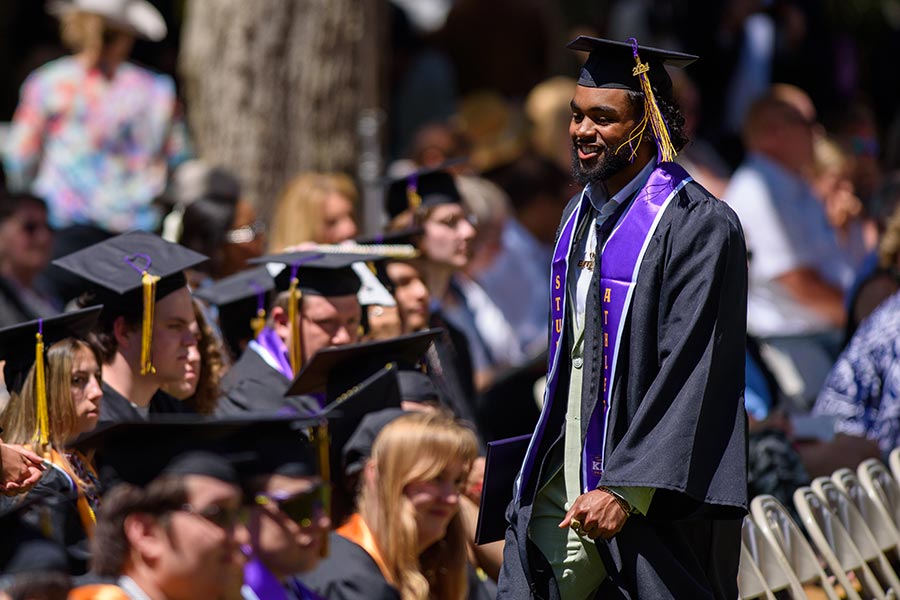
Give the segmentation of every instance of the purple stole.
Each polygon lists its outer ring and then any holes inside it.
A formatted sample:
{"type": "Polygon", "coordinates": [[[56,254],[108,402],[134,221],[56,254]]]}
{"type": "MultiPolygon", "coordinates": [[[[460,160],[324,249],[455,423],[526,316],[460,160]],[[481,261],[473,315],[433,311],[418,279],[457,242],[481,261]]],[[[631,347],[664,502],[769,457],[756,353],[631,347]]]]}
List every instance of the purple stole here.
{"type": "MultiPolygon", "coordinates": [[[[676,194],[692,178],[676,163],[661,163],[652,172],[647,181],[618,220],[611,218],[604,224],[604,231],[613,228],[602,248],[600,255],[600,294],[601,298],[603,381],[600,398],[589,419],[582,455],[582,488],[584,492],[597,488],[602,476],[606,442],[606,431],[610,400],[615,381],[619,344],[643,256],[667,205],[676,194]]],[[[538,446],[543,436],[557,391],[561,353],[559,347],[565,328],[565,323],[568,262],[575,229],[586,202],[583,191],[579,203],[563,226],[554,251],[551,269],[551,319],[547,382],[541,414],[516,483],[516,501],[533,471],[538,446]]]]}
{"type": "Polygon", "coordinates": [[[278,365],[278,371],[289,380],[292,380],[294,376],[289,359],[288,349],[284,343],[270,327],[264,327],[257,336],[255,341],[271,355],[278,365]]]}

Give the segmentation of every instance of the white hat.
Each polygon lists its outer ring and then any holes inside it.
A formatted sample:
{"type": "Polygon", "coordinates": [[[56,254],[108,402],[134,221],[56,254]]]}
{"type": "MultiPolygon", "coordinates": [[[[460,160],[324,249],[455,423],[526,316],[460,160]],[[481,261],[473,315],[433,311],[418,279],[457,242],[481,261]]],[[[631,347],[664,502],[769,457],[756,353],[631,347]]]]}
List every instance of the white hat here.
{"type": "Polygon", "coordinates": [[[167,31],[165,21],[157,9],[151,4],[145,0],[54,0],[48,7],[48,12],[58,17],[71,12],[83,12],[99,15],[111,24],[130,30],[138,36],[153,41],[160,41],[165,38],[167,31]]]}

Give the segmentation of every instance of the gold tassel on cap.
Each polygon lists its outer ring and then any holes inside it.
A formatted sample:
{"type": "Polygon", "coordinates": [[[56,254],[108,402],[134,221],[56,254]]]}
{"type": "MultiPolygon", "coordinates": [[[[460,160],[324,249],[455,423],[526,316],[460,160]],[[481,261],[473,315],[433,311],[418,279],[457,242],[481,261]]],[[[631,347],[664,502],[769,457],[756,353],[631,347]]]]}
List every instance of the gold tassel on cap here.
{"type": "Polygon", "coordinates": [[[422,203],[422,198],[417,189],[417,176],[412,176],[408,178],[406,190],[408,204],[410,209],[414,211],[420,207],[422,203]]]}
{"type": "Polygon", "coordinates": [[[638,44],[635,38],[629,38],[633,49],[633,54],[636,64],[633,70],[633,75],[638,77],[644,97],[644,113],[641,121],[628,138],[618,147],[617,151],[628,144],[631,148],[630,160],[635,158],[639,144],[635,147],[634,142],[639,141],[649,124],[657,145],[659,162],[673,162],[677,153],[671,141],[666,123],[660,112],[647,74],[650,69],[649,64],[641,62],[638,51],[638,44]]]}
{"type": "MultiPolygon", "coordinates": [[[[313,430],[312,434],[314,438],[316,452],[319,464],[319,469],[320,477],[326,489],[330,489],[330,438],[328,427],[327,420],[322,420],[313,430]]],[[[329,493],[326,498],[323,509],[327,517],[331,517],[331,499],[329,493]]],[[[328,537],[324,536],[321,550],[321,557],[328,557],[328,537]]]]}
{"type": "Polygon", "coordinates": [[[289,297],[288,318],[291,328],[292,335],[289,351],[290,364],[294,375],[298,374],[303,365],[302,332],[300,328],[300,320],[298,312],[302,298],[302,293],[299,287],[298,270],[299,264],[294,264],[292,268],[289,290],[289,297]]]}
{"type": "Polygon", "coordinates": [[[152,355],[151,351],[153,323],[154,319],[155,307],[156,287],[160,277],[152,275],[145,270],[142,274],[143,306],[141,350],[141,367],[140,371],[141,375],[154,374],[156,370],[152,363],[152,355]]]}
{"type": "Polygon", "coordinates": [[[249,285],[257,293],[257,311],[255,316],[251,319],[250,324],[254,338],[258,337],[262,330],[266,324],[266,320],[265,299],[266,291],[254,281],[249,281],[249,285]]]}
{"type": "Polygon", "coordinates": [[[44,356],[43,330],[43,321],[39,319],[39,329],[36,335],[35,358],[35,368],[36,425],[35,438],[42,454],[49,445],[49,413],[46,383],[46,376],[44,356]]]}

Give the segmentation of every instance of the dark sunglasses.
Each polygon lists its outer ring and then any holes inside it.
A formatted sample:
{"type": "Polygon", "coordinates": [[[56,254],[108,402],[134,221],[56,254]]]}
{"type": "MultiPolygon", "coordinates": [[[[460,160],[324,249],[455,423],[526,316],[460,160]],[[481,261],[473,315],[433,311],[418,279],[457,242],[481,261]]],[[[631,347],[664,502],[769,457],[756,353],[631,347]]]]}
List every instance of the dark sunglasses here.
{"type": "Polygon", "coordinates": [[[246,522],[246,510],[243,506],[236,509],[232,508],[228,508],[214,504],[206,507],[202,509],[198,509],[189,504],[184,504],[177,510],[198,516],[227,531],[234,529],[238,524],[246,522]]]}
{"type": "Polygon", "coordinates": [[[317,513],[324,512],[330,504],[330,486],[323,483],[317,485],[306,491],[295,494],[274,493],[270,494],[259,494],[254,499],[255,504],[262,506],[273,504],[289,518],[304,527],[310,527],[317,513]]]}

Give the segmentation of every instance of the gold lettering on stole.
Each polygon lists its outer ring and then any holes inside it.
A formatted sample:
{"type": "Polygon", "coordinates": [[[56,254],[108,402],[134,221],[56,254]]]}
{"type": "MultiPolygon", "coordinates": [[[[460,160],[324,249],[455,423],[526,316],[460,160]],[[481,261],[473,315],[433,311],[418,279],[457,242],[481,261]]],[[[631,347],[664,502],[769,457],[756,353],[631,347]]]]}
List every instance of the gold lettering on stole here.
{"type": "Polygon", "coordinates": [[[553,289],[559,290],[561,286],[561,282],[560,275],[556,275],[555,278],[555,288],[553,289]]]}
{"type": "Polygon", "coordinates": [[[606,393],[607,389],[607,377],[604,377],[603,382],[603,393],[606,393]]]}
{"type": "Polygon", "coordinates": [[[560,305],[561,300],[561,296],[556,296],[555,298],[554,296],[556,311],[560,311],[561,310],[560,305]]]}
{"type": "Polygon", "coordinates": [[[608,369],[609,368],[608,363],[608,357],[605,353],[604,356],[604,369],[608,369]]]}
{"type": "Polygon", "coordinates": [[[608,347],[609,345],[608,341],[609,341],[608,337],[608,333],[604,332],[603,336],[604,340],[604,347],[608,347]]]}
{"type": "Polygon", "coordinates": [[[604,302],[610,302],[611,298],[611,288],[605,288],[604,295],[604,302]]]}
{"type": "Polygon", "coordinates": [[[561,318],[557,318],[556,320],[555,318],[555,330],[557,334],[561,333],[561,326],[562,320],[561,318]]]}
{"type": "Polygon", "coordinates": [[[604,326],[608,325],[608,310],[604,310],[603,313],[603,324],[604,326]]]}

